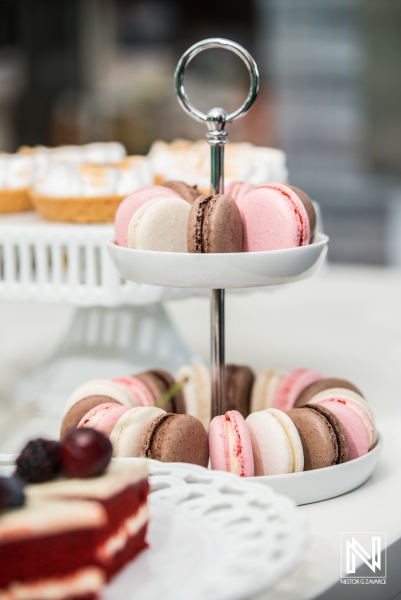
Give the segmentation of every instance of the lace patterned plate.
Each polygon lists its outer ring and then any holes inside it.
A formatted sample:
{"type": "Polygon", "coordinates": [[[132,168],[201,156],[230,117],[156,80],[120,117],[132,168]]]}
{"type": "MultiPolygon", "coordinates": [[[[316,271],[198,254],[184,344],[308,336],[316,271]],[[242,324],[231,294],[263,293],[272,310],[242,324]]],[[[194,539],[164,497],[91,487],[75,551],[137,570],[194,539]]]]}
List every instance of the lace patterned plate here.
{"type": "Polygon", "coordinates": [[[126,599],[169,600],[233,600],[247,598],[271,586],[296,566],[302,556],[307,540],[307,530],[303,516],[291,500],[278,495],[269,488],[244,481],[233,475],[181,463],[167,464],[149,460],[151,488],[150,503],[152,515],[148,538],[150,546],[107,587],[103,596],[104,600],[126,599]]]}

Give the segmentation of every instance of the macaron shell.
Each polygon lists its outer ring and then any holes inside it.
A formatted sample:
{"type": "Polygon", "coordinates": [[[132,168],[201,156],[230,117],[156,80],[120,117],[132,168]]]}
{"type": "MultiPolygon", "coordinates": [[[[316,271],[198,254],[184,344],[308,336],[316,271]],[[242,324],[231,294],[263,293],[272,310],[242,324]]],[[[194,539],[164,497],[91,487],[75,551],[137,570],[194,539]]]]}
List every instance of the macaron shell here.
{"type": "Polygon", "coordinates": [[[155,401],[152,394],[148,388],[140,379],[133,377],[120,377],[118,378],[113,378],[112,381],[119,384],[123,386],[131,393],[132,397],[132,406],[153,406],[155,401]]]}
{"type": "Polygon", "coordinates": [[[227,471],[243,477],[250,477],[254,475],[254,464],[252,446],[249,431],[241,414],[237,411],[227,411],[224,416],[215,417],[210,424],[209,439],[209,449],[212,469],[227,471]]]}
{"type": "Polygon", "coordinates": [[[344,429],[340,421],[336,415],[331,411],[322,405],[309,404],[304,407],[310,409],[315,410],[324,416],[328,420],[332,427],[336,436],[339,450],[339,455],[337,460],[337,464],[345,463],[348,459],[348,440],[344,429]]]}
{"type": "Polygon", "coordinates": [[[85,398],[99,396],[106,398],[103,402],[108,401],[109,398],[118,402],[128,407],[132,407],[132,396],[125,387],[110,380],[90,380],[76,388],[67,401],[64,414],[68,412],[73,405],[85,398]]]}
{"type": "Polygon", "coordinates": [[[373,412],[364,398],[353,391],[342,388],[332,388],[315,395],[307,404],[320,404],[322,400],[330,400],[334,399],[338,402],[346,404],[348,407],[356,412],[362,420],[368,433],[370,446],[371,449],[377,440],[377,432],[373,412]]]}
{"type": "Polygon", "coordinates": [[[121,246],[128,247],[128,242],[127,238],[128,228],[131,219],[136,210],[146,202],[157,197],[172,197],[170,196],[180,197],[178,193],[168,187],[154,185],[142,188],[134,192],[125,198],[120,204],[117,210],[115,218],[115,227],[116,243],[121,246]]]}
{"type": "Polygon", "coordinates": [[[312,202],[308,195],[302,190],[296,186],[288,185],[289,188],[295,192],[302,202],[308,215],[310,227],[310,239],[312,242],[316,227],[316,212],[312,202]]]}
{"type": "Polygon", "coordinates": [[[304,455],[303,448],[299,433],[290,417],[285,412],[273,408],[269,408],[268,412],[277,419],[285,431],[291,447],[293,460],[292,463],[292,472],[302,472],[304,469],[304,455]]]}
{"type": "Polygon", "coordinates": [[[326,407],[336,415],[342,424],[346,433],[348,441],[348,460],[352,460],[364,455],[369,451],[370,443],[368,432],[364,423],[359,415],[347,405],[334,399],[318,401],[320,404],[326,407]]]}
{"type": "Polygon", "coordinates": [[[141,456],[154,459],[163,462],[181,462],[199,465],[204,467],[208,467],[209,457],[209,450],[207,433],[200,421],[190,415],[164,414],[153,420],[148,426],[144,432],[141,443],[141,456]]]}
{"type": "Polygon", "coordinates": [[[88,427],[101,432],[107,437],[109,437],[115,424],[122,415],[129,410],[127,407],[114,403],[104,403],[93,408],[82,418],[78,425],[78,428],[83,427],[88,427]]]}
{"type": "Polygon", "coordinates": [[[347,389],[356,393],[363,397],[363,395],[356,386],[347,380],[336,378],[325,378],[314,382],[301,391],[295,402],[295,407],[299,407],[306,404],[317,394],[325,390],[336,388],[347,389]]]}
{"type": "Polygon", "coordinates": [[[230,470],[230,461],[228,447],[228,436],[225,417],[223,414],[212,419],[209,430],[209,448],[211,467],[213,470],[217,470],[229,472],[230,470]]]}
{"type": "Polygon", "coordinates": [[[181,197],[192,205],[195,199],[203,193],[198,189],[196,185],[191,186],[181,181],[167,181],[163,182],[163,186],[171,189],[181,197]]]}
{"type": "Polygon", "coordinates": [[[202,364],[196,365],[184,365],[176,372],[176,381],[185,381],[182,391],[184,402],[184,409],[182,412],[189,414],[199,419],[208,432],[211,416],[211,389],[210,376],[208,368],[202,364]]]}
{"type": "Polygon", "coordinates": [[[247,366],[228,364],[226,367],[226,411],[238,411],[242,415],[244,419],[250,414],[250,398],[253,384],[255,377],[253,371],[247,366]]]}
{"type": "Polygon", "coordinates": [[[255,185],[251,183],[239,181],[231,181],[225,188],[225,193],[233,198],[236,202],[244,196],[253,189],[255,188],[255,185]]]}
{"type": "Polygon", "coordinates": [[[251,438],[254,460],[254,470],[255,476],[285,474],[292,473],[293,459],[290,443],[286,434],[283,428],[278,420],[266,410],[252,413],[247,417],[246,422],[251,438]]]}
{"type": "Polygon", "coordinates": [[[278,388],[276,396],[274,400],[274,407],[286,412],[294,407],[294,404],[301,391],[314,382],[323,378],[323,377],[320,373],[307,369],[296,369],[287,374],[282,380],[278,388]]]}
{"type": "Polygon", "coordinates": [[[140,444],[143,433],[148,425],[157,417],[161,415],[166,414],[164,410],[156,407],[136,407],[131,409],[121,416],[114,426],[109,437],[113,447],[113,457],[140,457],[140,444]]]}
{"type": "Polygon", "coordinates": [[[117,401],[105,396],[99,396],[95,395],[84,398],[73,404],[64,417],[62,423],[60,433],[60,440],[64,439],[69,433],[76,429],[81,420],[88,412],[88,411],[97,406],[106,403],[114,403],[117,405],[121,405],[117,401]]]}
{"type": "Polygon", "coordinates": [[[282,380],[287,374],[287,372],[281,369],[270,368],[263,371],[256,377],[251,394],[251,412],[261,411],[262,410],[273,407],[274,400],[279,386],[282,380]]]}
{"type": "Polygon", "coordinates": [[[188,252],[193,253],[219,253],[242,252],[242,227],[241,216],[236,203],[234,199],[225,194],[218,194],[214,196],[210,196],[203,195],[196,199],[191,208],[188,220],[187,239],[188,252]]]}
{"type": "Polygon", "coordinates": [[[238,200],[237,205],[240,211],[243,225],[243,251],[248,252],[265,251],[291,248],[309,244],[310,238],[310,230],[309,219],[305,207],[294,191],[280,183],[257,186],[242,198],[238,200]]]}
{"type": "Polygon", "coordinates": [[[181,198],[169,196],[150,200],[141,206],[133,215],[129,223],[127,236],[129,248],[142,250],[168,252],[187,252],[187,232],[188,218],[191,208],[190,204],[181,198]]]}
{"type": "Polygon", "coordinates": [[[313,470],[335,465],[338,461],[339,451],[336,435],[330,423],[325,416],[316,411],[304,407],[293,409],[287,412],[288,417],[293,421],[297,429],[302,443],[304,455],[304,471],[313,470]]]}

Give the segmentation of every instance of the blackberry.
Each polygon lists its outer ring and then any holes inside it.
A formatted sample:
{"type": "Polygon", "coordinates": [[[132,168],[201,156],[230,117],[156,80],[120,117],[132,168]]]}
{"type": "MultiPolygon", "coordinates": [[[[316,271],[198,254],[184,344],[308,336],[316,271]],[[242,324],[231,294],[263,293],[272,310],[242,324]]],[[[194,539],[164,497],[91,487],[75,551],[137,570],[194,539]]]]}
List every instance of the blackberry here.
{"type": "Polygon", "coordinates": [[[22,451],[16,462],[16,473],[22,480],[32,483],[40,483],[54,478],[60,471],[60,460],[59,443],[55,441],[47,440],[39,438],[29,442],[22,451]]]}
{"type": "Polygon", "coordinates": [[[25,502],[25,495],[23,487],[23,482],[16,477],[0,477],[0,510],[4,508],[15,507],[22,506],[25,502]]]}

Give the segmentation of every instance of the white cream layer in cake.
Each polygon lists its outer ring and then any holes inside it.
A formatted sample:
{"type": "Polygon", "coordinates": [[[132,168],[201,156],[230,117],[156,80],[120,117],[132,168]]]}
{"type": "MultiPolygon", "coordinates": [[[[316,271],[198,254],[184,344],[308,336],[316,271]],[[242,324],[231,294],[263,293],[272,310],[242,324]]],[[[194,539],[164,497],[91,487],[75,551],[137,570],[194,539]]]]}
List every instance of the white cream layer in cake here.
{"type": "Polygon", "coordinates": [[[52,579],[38,580],[29,583],[21,582],[14,582],[4,590],[0,590],[0,600],[36,600],[40,599],[47,600],[62,600],[69,598],[99,593],[105,582],[105,576],[102,569],[94,567],[89,567],[80,569],[72,574],[67,576],[62,576],[52,579]]]}
{"type": "Polygon", "coordinates": [[[36,499],[71,498],[88,498],[101,500],[105,500],[127,488],[128,486],[147,478],[148,474],[147,462],[143,459],[134,459],[125,461],[112,461],[104,475],[98,477],[84,478],[58,479],[40,484],[32,485],[27,486],[26,491],[28,498],[36,499]]]}
{"type": "Polygon", "coordinates": [[[49,500],[34,494],[28,494],[26,505],[20,508],[2,511],[0,519],[0,544],[8,541],[53,534],[65,532],[71,530],[85,529],[95,527],[103,527],[107,522],[107,516],[105,510],[101,504],[97,502],[76,500],[49,500]]]}

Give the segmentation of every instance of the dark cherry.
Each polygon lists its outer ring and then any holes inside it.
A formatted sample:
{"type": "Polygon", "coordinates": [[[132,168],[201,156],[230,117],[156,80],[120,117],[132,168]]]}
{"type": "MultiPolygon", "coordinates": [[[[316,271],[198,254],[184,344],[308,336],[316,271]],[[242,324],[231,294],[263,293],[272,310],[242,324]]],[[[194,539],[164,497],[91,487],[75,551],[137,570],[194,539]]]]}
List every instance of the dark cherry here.
{"type": "Polygon", "coordinates": [[[65,437],[60,444],[60,456],[62,469],[67,476],[74,477],[78,477],[82,478],[100,475],[105,469],[109,463],[112,455],[112,446],[109,440],[102,433],[90,428],[80,428],[75,430],[65,437]]]}
{"type": "Polygon", "coordinates": [[[0,510],[5,508],[18,507],[24,505],[25,501],[25,496],[23,482],[19,478],[14,476],[15,477],[0,477],[0,510]]]}
{"type": "Polygon", "coordinates": [[[16,460],[16,474],[24,481],[31,483],[38,483],[50,480],[57,476],[60,470],[59,443],[56,441],[38,438],[28,442],[16,460]]]}

